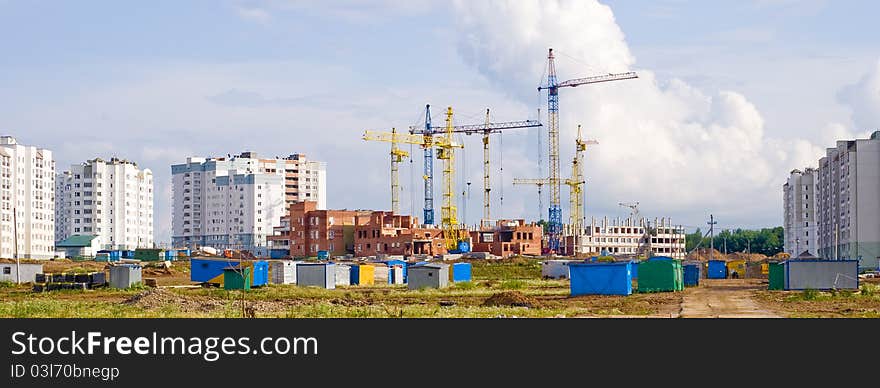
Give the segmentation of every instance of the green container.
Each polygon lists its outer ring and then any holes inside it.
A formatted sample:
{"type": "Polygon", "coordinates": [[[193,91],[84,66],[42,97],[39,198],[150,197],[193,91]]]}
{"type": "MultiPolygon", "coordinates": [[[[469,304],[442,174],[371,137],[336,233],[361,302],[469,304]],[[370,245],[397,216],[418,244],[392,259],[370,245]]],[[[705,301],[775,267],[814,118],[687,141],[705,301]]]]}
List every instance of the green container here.
{"type": "Polygon", "coordinates": [[[134,253],[134,259],[144,261],[159,261],[164,260],[163,249],[155,249],[137,248],[134,253]]]}
{"type": "Polygon", "coordinates": [[[224,269],[224,290],[251,290],[251,267],[245,267],[241,268],[235,267],[229,267],[224,269]]]}
{"type": "Polygon", "coordinates": [[[675,290],[680,291],[684,290],[684,284],[683,267],[682,260],[676,260],[678,259],[672,261],[675,275],[675,290]]]}
{"type": "Polygon", "coordinates": [[[638,263],[638,292],[670,292],[683,290],[683,277],[682,264],[680,260],[649,260],[638,263]]]}
{"type": "Polygon", "coordinates": [[[784,290],[784,265],[781,263],[769,263],[768,276],[769,283],[768,290],[784,290]]]}

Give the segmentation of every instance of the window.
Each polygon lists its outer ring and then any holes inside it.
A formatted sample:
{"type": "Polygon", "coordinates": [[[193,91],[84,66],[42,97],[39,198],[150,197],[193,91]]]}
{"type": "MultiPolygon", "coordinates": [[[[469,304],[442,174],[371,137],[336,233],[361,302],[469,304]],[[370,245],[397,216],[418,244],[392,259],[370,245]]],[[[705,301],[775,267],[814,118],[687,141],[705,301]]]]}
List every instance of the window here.
{"type": "Polygon", "coordinates": [[[4,267],[3,270],[3,274],[7,275],[10,274],[11,274],[11,267],[4,267]]]}

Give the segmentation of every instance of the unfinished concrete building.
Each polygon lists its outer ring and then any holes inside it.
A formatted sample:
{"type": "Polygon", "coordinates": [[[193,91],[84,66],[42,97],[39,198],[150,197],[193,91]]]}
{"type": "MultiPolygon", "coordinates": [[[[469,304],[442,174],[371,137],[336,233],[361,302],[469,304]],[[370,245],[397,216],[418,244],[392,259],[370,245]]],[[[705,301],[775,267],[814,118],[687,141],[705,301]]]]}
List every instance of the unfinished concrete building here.
{"type": "Polygon", "coordinates": [[[605,251],[614,256],[667,256],[678,259],[684,259],[686,255],[685,244],[685,229],[681,226],[673,225],[668,218],[656,218],[651,222],[645,218],[634,219],[630,218],[622,219],[618,218],[610,220],[606,217],[600,220],[592,218],[590,224],[582,228],[575,228],[570,225],[564,227],[561,251],[566,255],[591,256],[598,255],[605,251]]]}
{"type": "Polygon", "coordinates": [[[516,220],[498,220],[494,228],[471,231],[472,247],[472,252],[487,252],[500,257],[507,257],[513,255],[541,255],[543,228],[533,223],[527,223],[521,219],[516,220]]]}

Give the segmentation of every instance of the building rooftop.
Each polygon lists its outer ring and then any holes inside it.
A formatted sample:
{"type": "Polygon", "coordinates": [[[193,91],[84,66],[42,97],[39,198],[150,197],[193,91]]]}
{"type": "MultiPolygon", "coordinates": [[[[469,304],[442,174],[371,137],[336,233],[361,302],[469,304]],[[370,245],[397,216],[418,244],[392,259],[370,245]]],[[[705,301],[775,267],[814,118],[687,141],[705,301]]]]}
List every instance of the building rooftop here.
{"type": "Polygon", "coordinates": [[[86,247],[91,246],[91,242],[97,237],[94,235],[74,235],[56,244],[56,247],[86,247]]]}

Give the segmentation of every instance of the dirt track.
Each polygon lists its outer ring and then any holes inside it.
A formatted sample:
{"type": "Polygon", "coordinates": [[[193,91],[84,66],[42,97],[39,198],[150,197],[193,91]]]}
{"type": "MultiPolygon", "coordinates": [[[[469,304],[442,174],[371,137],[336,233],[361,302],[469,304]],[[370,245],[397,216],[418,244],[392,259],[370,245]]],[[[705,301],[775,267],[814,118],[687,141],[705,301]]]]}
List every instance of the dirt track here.
{"type": "Polygon", "coordinates": [[[681,317],[686,318],[777,318],[781,316],[762,308],[752,297],[754,291],[767,287],[758,280],[700,279],[701,286],[686,290],[681,307],[681,317]]]}

